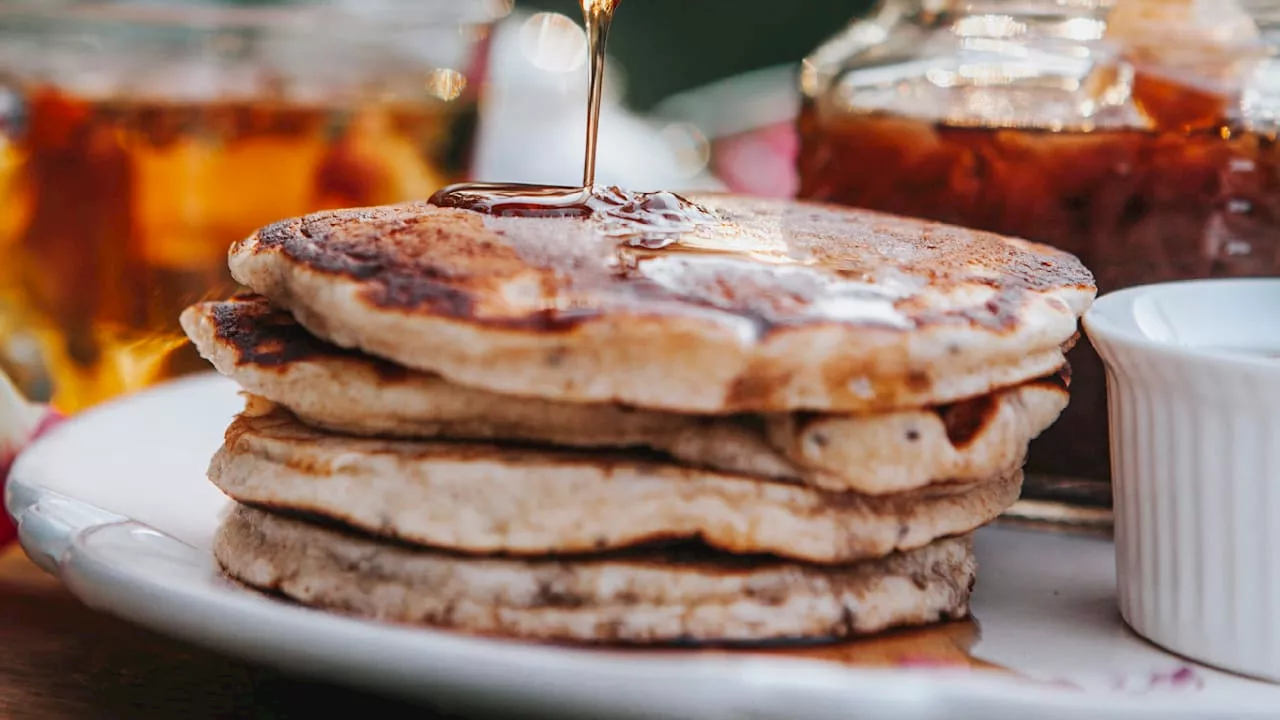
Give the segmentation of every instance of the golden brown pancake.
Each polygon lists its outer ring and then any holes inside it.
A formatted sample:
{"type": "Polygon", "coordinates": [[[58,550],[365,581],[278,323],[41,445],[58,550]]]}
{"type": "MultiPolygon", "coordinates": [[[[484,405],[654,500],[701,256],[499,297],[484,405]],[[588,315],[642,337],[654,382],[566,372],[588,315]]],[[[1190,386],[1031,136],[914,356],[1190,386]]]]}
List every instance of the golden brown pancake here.
{"type": "Polygon", "coordinates": [[[268,226],[231,248],[230,265],[234,278],[293,314],[315,336],[465,385],[501,393],[575,402],[617,403],[692,413],[887,410],[953,402],[1045,376],[1063,366],[1062,351],[1096,292],[1090,273],[1071,255],[1024,241],[933,223],[817,204],[720,196],[694,197],[720,219],[665,250],[635,248],[586,219],[493,217],[421,203],[319,213],[268,226]]]}
{"type": "Polygon", "coordinates": [[[746,554],[764,553],[822,563],[841,563],[877,557],[922,546],[940,537],[966,533],[994,519],[1017,500],[1023,476],[1015,466],[978,483],[937,485],[906,493],[878,496],[826,492],[807,487],[682,466],[630,453],[580,452],[484,443],[394,441],[331,435],[308,428],[277,408],[238,418],[227,431],[225,443],[210,463],[209,479],[232,498],[246,504],[326,518],[377,536],[473,554],[501,553],[525,556],[610,550],[658,540],[698,539],[717,549],[746,554]]]}
{"type": "Polygon", "coordinates": [[[614,404],[587,404],[508,396],[452,383],[434,374],[413,371],[318,340],[301,328],[288,314],[271,308],[261,297],[244,297],[228,301],[197,304],[183,313],[182,324],[205,358],[247,390],[284,406],[309,425],[339,433],[364,436],[530,442],[569,448],[634,448],[659,452],[687,466],[800,483],[829,490],[879,494],[907,492],[936,482],[981,482],[1022,462],[1029,441],[1056,419],[1067,402],[1066,378],[1048,378],[947,406],[856,415],[792,413],[758,415],[702,416],[632,408],[614,404]]]}
{"type": "Polygon", "coordinates": [[[437,551],[386,544],[237,505],[218,531],[214,545],[215,558],[229,576],[250,586],[282,595],[307,605],[378,620],[416,624],[529,639],[619,643],[714,642],[851,638],[894,628],[966,617],[976,566],[969,537],[941,540],[920,550],[860,564],[824,567],[674,548],[580,558],[517,559],[505,558],[463,558],[437,551]]]}

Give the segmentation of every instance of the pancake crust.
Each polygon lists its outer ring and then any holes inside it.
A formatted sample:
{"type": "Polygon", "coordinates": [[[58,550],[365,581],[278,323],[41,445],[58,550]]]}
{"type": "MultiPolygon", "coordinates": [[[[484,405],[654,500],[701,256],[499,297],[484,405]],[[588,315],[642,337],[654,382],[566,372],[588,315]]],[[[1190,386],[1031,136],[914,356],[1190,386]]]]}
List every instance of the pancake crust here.
{"type": "Polygon", "coordinates": [[[1019,463],[1032,439],[1057,418],[1067,402],[1066,378],[1057,376],[948,406],[860,415],[781,413],[764,415],[702,416],[639,409],[611,404],[587,404],[512,397],[455,384],[432,374],[406,370],[385,361],[318,340],[259,296],[198,304],[183,313],[182,324],[206,359],[250,392],[285,406],[307,424],[335,432],[364,436],[536,442],[570,448],[646,448],[687,465],[766,478],[793,481],[825,489],[882,495],[913,490],[940,481],[969,482],[985,480],[1019,463]]]}
{"type": "Polygon", "coordinates": [[[683,558],[678,551],[661,550],[589,559],[549,559],[469,558],[433,551],[390,545],[237,505],[216,532],[213,554],[226,574],[243,583],[315,607],[374,619],[530,639],[643,644],[678,642],[748,642],[785,639],[845,639],[894,628],[965,617],[976,570],[969,537],[941,540],[917,551],[861,564],[825,567],[729,556],[683,558]]]}
{"type": "Polygon", "coordinates": [[[957,401],[1051,374],[1065,362],[1061,353],[1095,294],[1092,277],[1075,257],[1037,244],[939,224],[809,203],[712,196],[694,197],[724,221],[662,252],[634,248],[604,233],[589,220],[569,218],[497,218],[420,203],[319,213],[270,225],[232,247],[229,262],[234,278],[291,312],[313,335],[463,384],[503,393],[579,402],[616,402],[648,408],[704,413],[804,410],[859,411],[911,408],[957,401]]]}
{"type": "Polygon", "coordinates": [[[824,492],[809,487],[681,466],[635,453],[576,452],[483,443],[390,441],[330,435],[307,427],[282,410],[270,407],[244,414],[228,428],[225,443],[210,463],[209,480],[238,502],[283,512],[323,517],[376,536],[469,554],[534,555],[597,552],[658,541],[698,539],[712,547],[733,553],[765,553],[818,563],[845,563],[921,547],[941,537],[969,532],[992,520],[1017,501],[1022,481],[1021,471],[1013,467],[981,483],[937,485],[913,492],[882,496],[824,492]]]}

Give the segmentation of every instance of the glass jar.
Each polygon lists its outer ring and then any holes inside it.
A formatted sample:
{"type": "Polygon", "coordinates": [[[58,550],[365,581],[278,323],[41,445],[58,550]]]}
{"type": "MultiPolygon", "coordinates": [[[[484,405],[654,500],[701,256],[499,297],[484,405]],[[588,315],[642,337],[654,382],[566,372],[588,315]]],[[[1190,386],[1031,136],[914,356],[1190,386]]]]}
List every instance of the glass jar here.
{"type": "MultiPolygon", "coordinates": [[[[1076,254],[1094,272],[1101,293],[1150,282],[1209,277],[1271,276],[1280,273],[1280,150],[1276,143],[1280,69],[1270,57],[1280,2],[1242,2],[1235,17],[1216,8],[1204,14],[1225,26],[1247,22],[1248,28],[1227,51],[1205,50],[1203,36],[1160,35],[1163,30],[1113,0],[886,0],[866,19],[855,22],[805,60],[801,81],[804,97],[799,126],[800,196],[935,220],[1037,240],[1076,254]],[[1134,27],[1149,35],[1135,40],[1134,27]]],[[[1110,503],[1106,387],[1101,363],[1085,340],[1068,355],[1073,369],[1072,403],[1058,423],[1031,446],[1026,497],[1068,499],[1105,505],[1110,503]]]]}
{"type": "Polygon", "coordinates": [[[322,209],[419,199],[468,175],[492,24],[509,9],[509,0],[297,0],[267,3],[206,0],[10,0],[0,4],[0,343],[0,366],[34,397],[51,397],[63,411],[74,411],[166,377],[207,367],[183,341],[176,318],[187,303],[235,290],[225,267],[230,243],[275,220],[322,209]]]}

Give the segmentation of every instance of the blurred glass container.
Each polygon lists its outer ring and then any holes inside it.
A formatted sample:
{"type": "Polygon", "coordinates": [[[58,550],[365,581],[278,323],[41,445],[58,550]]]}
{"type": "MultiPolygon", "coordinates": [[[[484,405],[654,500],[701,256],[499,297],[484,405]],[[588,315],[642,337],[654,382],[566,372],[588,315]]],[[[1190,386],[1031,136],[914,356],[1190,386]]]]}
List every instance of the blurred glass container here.
{"type": "MultiPolygon", "coordinates": [[[[1276,145],[1280,68],[1273,59],[1280,2],[1133,2],[1129,0],[886,0],[812,54],[804,63],[798,163],[801,196],[953,223],[1041,241],[1074,253],[1095,273],[1101,293],[1138,284],[1187,278],[1280,275],[1280,149],[1276,145]]],[[[1073,370],[1072,403],[1060,421],[1031,446],[1025,496],[1107,506],[1110,502],[1106,383],[1101,363],[1084,340],[1069,355],[1073,370]]]]}
{"type": "Polygon", "coordinates": [[[50,396],[63,411],[75,411],[170,376],[207,367],[182,340],[175,318],[192,301],[236,290],[225,269],[227,247],[264,223],[316,210],[418,199],[468,176],[493,23],[509,12],[509,0],[298,0],[275,3],[119,0],[0,1],[0,365],[34,397],[50,396]]]}

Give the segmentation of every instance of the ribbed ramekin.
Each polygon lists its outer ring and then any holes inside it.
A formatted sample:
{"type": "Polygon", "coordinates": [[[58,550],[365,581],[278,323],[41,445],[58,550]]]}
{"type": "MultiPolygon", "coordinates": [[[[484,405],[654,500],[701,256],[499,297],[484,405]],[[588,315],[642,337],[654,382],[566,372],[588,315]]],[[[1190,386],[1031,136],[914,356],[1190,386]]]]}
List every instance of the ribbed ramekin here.
{"type": "Polygon", "coordinates": [[[1209,665],[1280,682],[1280,279],[1195,281],[1133,288],[1099,298],[1084,320],[1086,332],[1105,364],[1108,388],[1119,606],[1123,617],[1135,631],[1158,645],[1209,665]]]}

